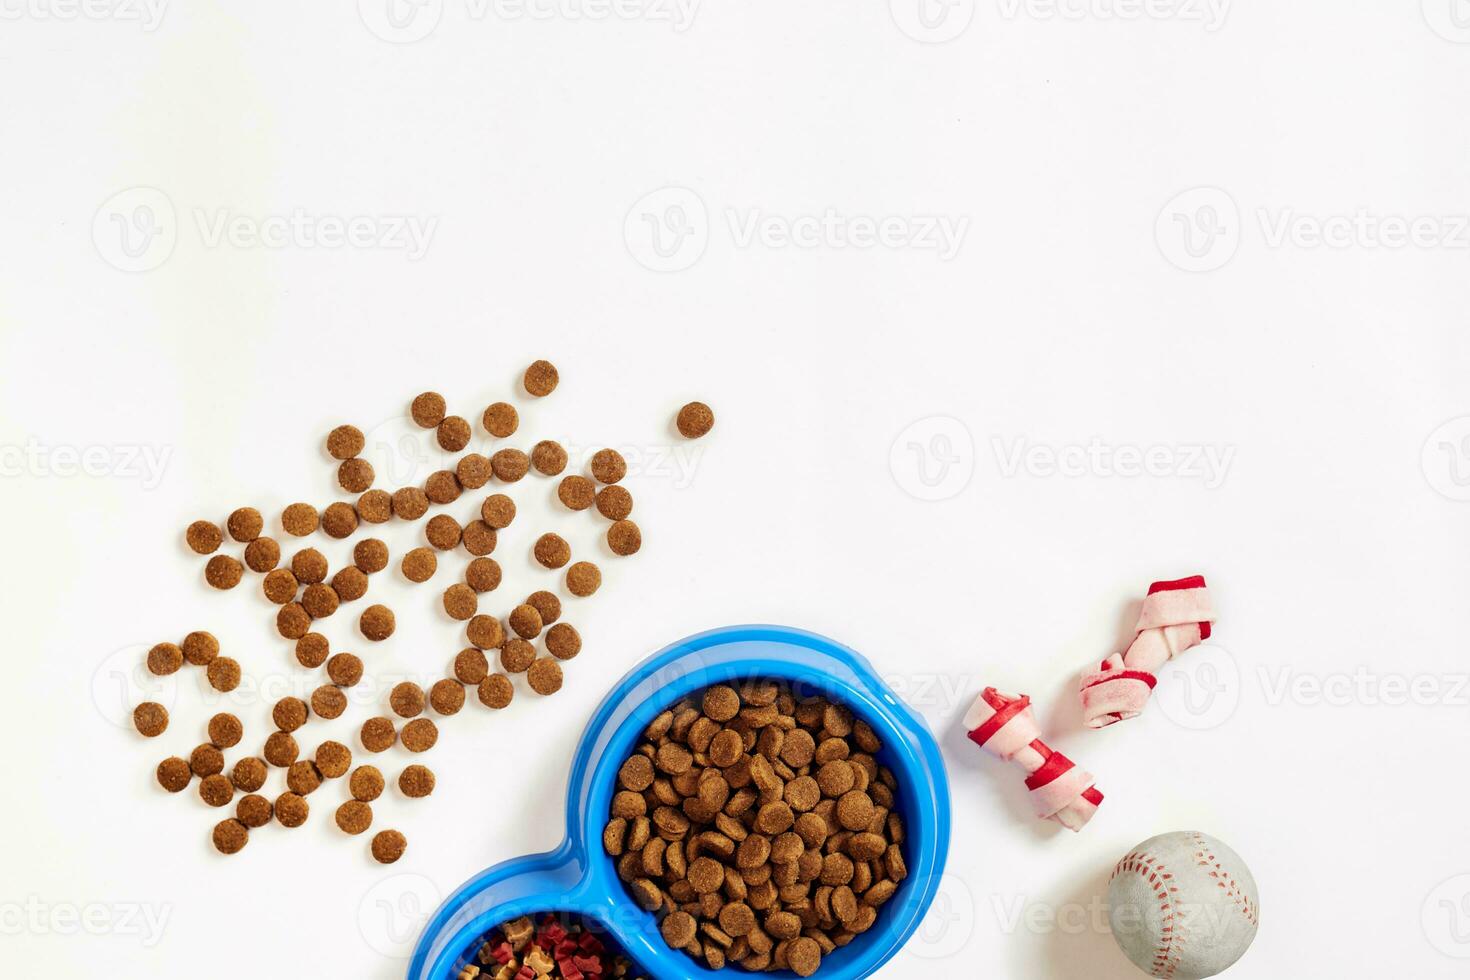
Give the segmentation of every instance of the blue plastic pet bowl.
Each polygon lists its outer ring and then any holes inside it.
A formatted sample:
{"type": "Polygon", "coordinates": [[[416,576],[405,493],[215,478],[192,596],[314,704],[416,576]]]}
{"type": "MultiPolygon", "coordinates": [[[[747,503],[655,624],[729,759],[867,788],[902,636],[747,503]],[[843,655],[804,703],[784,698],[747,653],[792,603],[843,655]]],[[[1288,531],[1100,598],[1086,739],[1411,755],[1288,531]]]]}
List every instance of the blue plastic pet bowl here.
{"type": "Polygon", "coordinates": [[[950,833],[950,792],[938,745],[921,718],[898,699],[861,655],[822,636],[781,626],[738,626],[709,631],[675,643],[638,665],[604,699],[589,723],[573,759],[567,806],[567,838],[554,852],[505,861],[471,878],[443,903],[420,937],[407,974],[409,980],[453,980],[477,952],[480,938],[504,921],[545,912],[575,913],[600,923],[645,974],[658,980],[729,980],[731,973],[712,971],[663,942],[655,917],[634,903],[600,842],[620,766],[652,719],[679,699],[711,685],[761,677],[785,680],[802,696],[822,695],[847,706],[873,727],[884,745],[876,759],[893,771],[898,783],[895,806],[905,825],[904,857],[909,873],[872,928],[824,958],[818,975],[825,980],[853,980],[871,975],[896,954],[918,926],[935,895],[945,865],[950,833]]]}

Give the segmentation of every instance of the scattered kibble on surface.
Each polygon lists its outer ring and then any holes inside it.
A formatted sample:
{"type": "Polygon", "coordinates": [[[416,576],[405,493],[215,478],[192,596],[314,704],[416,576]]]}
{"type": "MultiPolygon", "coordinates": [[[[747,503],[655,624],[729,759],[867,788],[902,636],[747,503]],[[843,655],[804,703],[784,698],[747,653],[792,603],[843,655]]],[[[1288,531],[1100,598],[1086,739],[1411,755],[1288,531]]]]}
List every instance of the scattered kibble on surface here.
{"type": "Polygon", "coordinates": [[[714,415],[712,409],[704,403],[696,401],[684,405],[677,414],[676,423],[678,430],[685,438],[696,439],[706,435],[714,426],[714,415]]]}

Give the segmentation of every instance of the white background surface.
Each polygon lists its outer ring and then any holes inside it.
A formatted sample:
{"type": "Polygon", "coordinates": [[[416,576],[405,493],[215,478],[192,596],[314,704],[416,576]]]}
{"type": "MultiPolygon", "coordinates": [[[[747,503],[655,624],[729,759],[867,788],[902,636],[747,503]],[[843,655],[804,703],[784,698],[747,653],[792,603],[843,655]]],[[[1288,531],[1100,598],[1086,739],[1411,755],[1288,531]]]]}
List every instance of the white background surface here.
{"type": "MultiPolygon", "coordinates": [[[[1089,910],[1116,858],[1155,832],[1200,828],[1235,846],[1260,882],[1264,919],[1256,946],[1231,976],[1461,976],[1470,953],[1470,846],[1464,834],[1466,531],[1470,509],[1465,132],[1470,46],[1449,2],[1233,4],[1219,21],[1203,6],[1048,9],[958,0],[926,30],[907,3],[705,4],[678,25],[637,4],[601,18],[432,1],[395,34],[377,3],[170,4],[150,31],[131,7],[6,0],[0,34],[0,374],[6,686],[0,960],[7,976],[398,976],[422,915],[474,870],[558,843],[566,768],[583,720],[609,684],[645,654],[697,629],[743,621],[790,622],[863,650],[927,716],[945,746],[956,800],[951,872],[933,918],[885,976],[1134,977],[1089,910]],[[434,463],[396,441],[407,400],[432,386],[472,420],[541,355],[563,370],[556,397],[523,407],[522,437],[628,449],[644,552],[605,565],[602,593],[567,605],[587,644],[555,700],[449,718],[429,759],[440,785],[425,802],[384,797],[376,826],[404,829],[410,852],[386,870],[330,824],[341,783],[318,790],[306,828],[260,830],[238,858],[214,855],[208,830],[223,814],[153,784],[156,761],[194,746],[213,710],[236,710],[258,749],[276,696],[310,687],[252,576],[233,594],[209,591],[181,533],[191,519],[335,498],[322,438],[339,421],[369,430],[383,486],[421,480],[434,463]],[[1146,717],[1100,734],[1077,732],[1075,673],[1127,640],[1130,611],[1150,579],[1207,574],[1221,613],[1215,642],[1167,670],[1146,717]],[[1079,837],[1031,821],[1018,775],[968,745],[956,721],[984,683],[1031,692],[1053,743],[1096,773],[1108,802],[1079,837]],[[194,671],[164,686],[174,724],[153,743],[116,724],[144,691],[121,687],[151,643],[211,629],[249,677],[229,698],[198,690],[194,671]],[[327,248],[298,231],[273,244],[210,235],[220,220],[270,227],[296,214],[302,226],[362,217],[370,243],[327,248]],[[694,396],[716,406],[718,430],[693,448],[669,436],[672,410],[694,396]],[[940,216],[963,231],[951,256],[906,238],[940,216]],[[397,217],[434,227],[421,256],[391,246],[397,217]],[[800,248],[779,237],[807,217],[830,229],[800,248]],[[1113,466],[1153,446],[1153,473],[1119,477],[1113,466]],[[897,245],[843,245],[882,218],[897,245]],[[1048,451],[1082,467],[1052,471],[1048,451]]],[[[462,639],[436,601],[463,561],[445,560],[432,588],[374,580],[400,619],[394,638],[369,650],[345,611],[325,626],[335,648],[362,652],[374,678],[439,677],[462,639]]],[[[591,552],[599,522],[553,511],[548,480],[516,487],[523,517],[502,539],[503,601],[556,581],[524,558],[534,535],[554,525],[591,552]]],[[[360,703],[336,723],[313,722],[301,741],[347,736],[376,706],[360,703]]],[[[395,561],[421,530],[388,525],[395,561]]],[[[349,548],[317,536],[335,568],[349,548]]]]}

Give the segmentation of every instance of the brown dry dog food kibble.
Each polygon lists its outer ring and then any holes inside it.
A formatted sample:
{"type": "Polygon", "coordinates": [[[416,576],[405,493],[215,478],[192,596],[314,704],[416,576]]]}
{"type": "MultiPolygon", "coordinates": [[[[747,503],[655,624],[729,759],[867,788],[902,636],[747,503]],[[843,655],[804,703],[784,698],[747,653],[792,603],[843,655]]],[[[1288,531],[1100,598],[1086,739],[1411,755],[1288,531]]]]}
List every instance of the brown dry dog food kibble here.
{"type": "Polygon", "coordinates": [[[437,568],[437,558],[433,550],[426,547],[413,548],[406,554],[401,563],[401,569],[405,578],[412,582],[419,583],[425,582],[434,575],[437,568]]]}
{"type": "Polygon", "coordinates": [[[500,652],[500,664],[503,670],[511,674],[523,673],[529,669],[536,659],[535,647],[524,639],[514,638],[505,642],[500,652]]]}
{"type": "Polygon", "coordinates": [[[342,502],[337,502],[328,506],[323,513],[321,522],[322,530],[331,537],[337,539],[345,539],[355,532],[358,526],[358,517],[354,508],[349,504],[342,502]]]}
{"type": "Polygon", "coordinates": [[[786,952],[787,963],[792,971],[801,977],[812,976],[821,965],[822,950],[817,941],[805,936],[791,940],[786,952]]]}
{"type": "Polygon", "coordinates": [[[708,405],[698,401],[685,404],[677,413],[676,422],[678,430],[685,438],[696,439],[706,435],[714,426],[714,414],[708,405]]]}
{"type": "Polygon", "coordinates": [[[446,505],[457,500],[463,490],[455,474],[451,471],[443,470],[431,474],[425,481],[424,493],[428,501],[440,505],[446,505]]]}
{"type": "Polygon", "coordinates": [[[559,382],[559,375],[555,366],[548,361],[538,359],[529,366],[525,372],[523,379],[525,390],[531,395],[537,397],[545,397],[555,390],[559,382]]]}
{"type": "Polygon", "coordinates": [[[529,457],[522,451],[514,449],[502,449],[494,454],[491,458],[492,471],[497,479],[506,483],[514,483],[525,477],[530,467],[529,457]]]}
{"type": "Polygon", "coordinates": [[[559,623],[552,626],[547,632],[545,642],[546,650],[559,660],[569,660],[577,656],[581,649],[582,643],[580,635],[574,627],[567,623],[559,623]]]}
{"type": "Polygon", "coordinates": [[[547,568],[557,569],[566,565],[571,556],[571,550],[569,544],[561,537],[554,533],[547,533],[540,536],[535,543],[533,550],[534,556],[538,563],[547,568]]]}
{"type": "Polygon", "coordinates": [[[359,498],[356,507],[359,518],[365,522],[375,524],[386,523],[392,515],[392,497],[386,490],[374,489],[363,493],[359,498]]]}
{"type": "Polygon", "coordinates": [[[478,453],[468,453],[457,462],[454,473],[462,489],[474,490],[481,488],[487,484],[493,473],[490,459],[478,453]]]}
{"type": "Polygon", "coordinates": [[[373,574],[386,568],[389,561],[389,550],[385,542],[376,538],[367,538],[357,543],[354,548],[353,555],[354,564],[356,568],[366,574],[373,574]]]}
{"type": "Polygon", "coordinates": [[[356,566],[346,566],[338,571],[332,578],[331,587],[340,602],[350,602],[362,598],[367,592],[369,585],[367,574],[356,566]]]}
{"type": "MultiPolygon", "coordinates": [[[[308,585],[302,595],[300,606],[311,619],[324,619],[334,614],[340,606],[340,598],[332,586],[324,584],[308,585]]],[[[288,604],[287,609],[293,608],[288,604]]]]}
{"type": "Polygon", "coordinates": [[[466,697],[464,686],[456,680],[451,678],[443,678],[432,685],[429,694],[429,703],[435,712],[444,716],[450,716],[456,714],[463,708],[466,697]]]}
{"type": "Polygon", "coordinates": [[[242,850],[248,842],[249,832],[245,824],[237,819],[227,819],[217,824],[212,831],[212,844],[221,854],[232,855],[242,850]]]}
{"type": "Polygon", "coordinates": [[[555,658],[544,657],[536,660],[528,669],[527,678],[530,686],[535,693],[545,696],[552,695],[561,689],[563,682],[563,672],[560,664],[555,658]]]}
{"type": "Polygon", "coordinates": [[[543,440],[534,446],[531,453],[531,463],[538,473],[547,476],[556,476],[564,471],[568,462],[568,453],[559,443],[549,440],[543,440]]]}
{"type": "Polygon", "coordinates": [[[590,465],[594,477],[600,484],[616,484],[626,475],[627,469],[626,462],[620,453],[610,448],[600,450],[593,455],[590,465]]]}
{"type": "Polygon", "coordinates": [[[436,428],[445,417],[446,409],[446,403],[444,397],[437,392],[427,391],[415,397],[411,404],[411,415],[415,423],[422,428],[436,428]]]}
{"type": "Polygon", "coordinates": [[[375,473],[371,464],[366,459],[356,458],[343,461],[338,467],[337,478],[340,487],[348,493],[362,494],[372,487],[375,477],[375,473]]]}
{"type": "Polygon", "coordinates": [[[588,597],[595,593],[601,585],[602,577],[600,570],[596,564],[586,561],[574,563],[568,570],[566,576],[566,583],[568,591],[573,595],[579,597],[588,597]]]}
{"type": "Polygon", "coordinates": [[[596,494],[596,505],[600,514],[610,520],[616,521],[628,518],[633,511],[633,499],[631,493],[625,488],[621,486],[605,486],[596,494]]]}
{"type": "Polygon", "coordinates": [[[564,477],[558,486],[558,497],[564,506],[575,511],[582,511],[593,505],[597,491],[596,485],[586,477],[576,475],[564,477]]]}
{"type": "Polygon", "coordinates": [[[287,786],[291,792],[304,796],[310,795],[321,785],[322,775],[313,762],[306,760],[299,760],[288,767],[287,780],[287,786]]]}
{"type": "Polygon", "coordinates": [[[442,603],[445,612],[452,618],[459,621],[469,620],[476,612],[478,605],[477,593],[467,585],[462,583],[457,583],[448,587],[443,594],[442,603]]]}
{"type": "Polygon", "coordinates": [[[280,606],[276,619],[277,632],[283,637],[289,639],[299,639],[310,631],[312,618],[302,603],[293,602],[280,606]]]}
{"type": "Polygon", "coordinates": [[[339,717],[344,713],[347,706],[347,697],[336,685],[326,684],[316,689],[311,695],[310,702],[312,712],[319,717],[330,720],[339,717]]]}
{"type": "Polygon", "coordinates": [[[405,748],[412,752],[417,753],[429,750],[438,742],[438,726],[429,718],[417,718],[404,725],[400,738],[405,748]]]}
{"type": "Polygon", "coordinates": [[[474,556],[483,556],[491,554],[494,550],[498,542],[497,532],[482,519],[472,521],[464,527],[462,534],[462,540],[467,552],[474,556]]]}
{"type": "Polygon", "coordinates": [[[264,785],[268,775],[268,770],[264,761],[255,757],[248,757],[237,761],[231,771],[231,782],[240,791],[250,793],[257,791],[264,785]]]}
{"type": "Polygon", "coordinates": [[[327,663],[327,672],[331,681],[340,687],[351,687],[356,685],[362,678],[364,671],[363,661],[352,653],[339,653],[332,656],[327,663]]]}
{"type": "Polygon", "coordinates": [[[253,829],[268,825],[273,815],[273,808],[271,802],[264,797],[254,794],[249,794],[241,798],[237,806],[236,818],[246,827],[253,829]]]}
{"type": "Polygon", "coordinates": [[[286,732],[293,732],[300,728],[307,722],[309,715],[309,709],[306,703],[298,697],[286,697],[277,701],[272,710],[272,719],[279,730],[286,732]]]}
{"type": "Polygon", "coordinates": [[[243,576],[244,566],[235,558],[225,555],[215,555],[207,562],[205,570],[205,577],[208,584],[216,589],[225,590],[233,588],[238,584],[243,576]]]}
{"type": "Polygon", "coordinates": [[[375,835],[372,840],[370,849],[374,860],[381,864],[391,864],[399,860],[406,851],[407,843],[406,837],[399,831],[390,829],[382,831],[375,835]]]}
{"type": "Polygon", "coordinates": [[[308,503],[296,502],[286,507],[282,513],[282,526],[286,533],[294,537],[302,537],[314,533],[320,525],[320,519],[317,509],[308,503]]]}
{"type": "Polygon", "coordinates": [[[543,623],[547,625],[555,623],[561,617],[562,607],[560,599],[552,592],[543,590],[532,593],[526,600],[526,604],[534,607],[540,615],[543,623]]]}
{"type": "Polygon", "coordinates": [[[224,760],[222,752],[212,744],[205,743],[198,746],[192,751],[189,761],[191,770],[196,776],[205,777],[221,773],[224,768],[224,760]]]}
{"type": "Polygon", "coordinates": [[[391,637],[396,627],[396,618],[392,610],[382,604],[376,604],[369,607],[362,613],[359,623],[360,629],[365,638],[374,641],[382,641],[391,637]]]}
{"type": "Polygon", "coordinates": [[[325,663],[330,653],[329,642],[323,634],[311,632],[296,640],[295,653],[296,658],[301,665],[309,669],[315,669],[325,663]]]}
{"type": "Polygon", "coordinates": [[[186,530],[186,543],[193,552],[200,555],[206,555],[211,554],[219,548],[223,540],[223,536],[218,526],[211,522],[200,520],[190,524],[186,530]]]}
{"type": "Polygon", "coordinates": [[[219,749],[232,748],[240,742],[243,736],[243,725],[239,718],[233,714],[221,712],[211,717],[207,725],[207,731],[210,743],[219,749]]]}
{"type": "Polygon", "coordinates": [[[249,543],[246,547],[244,553],[245,563],[252,571],[263,574],[273,570],[279,564],[281,553],[279,545],[274,539],[262,536],[249,543]]]}
{"type": "MultiPolygon", "coordinates": [[[[466,627],[466,635],[472,645],[482,650],[500,647],[505,641],[505,633],[498,619],[487,615],[476,615],[470,619],[466,627]]],[[[466,682],[478,683],[478,679],[466,682]]]]}
{"type": "Polygon", "coordinates": [[[329,568],[326,558],[321,552],[313,548],[299,550],[291,559],[291,571],[297,582],[303,585],[318,584],[325,581],[329,568]]]}
{"type": "Polygon", "coordinates": [[[506,675],[497,673],[485,677],[478,685],[478,697],[482,704],[489,708],[496,709],[501,709],[509,705],[513,698],[514,690],[510,680],[506,675]]]}
{"type": "Polygon", "coordinates": [[[488,661],[482,649],[471,647],[463,650],[456,656],[453,668],[455,677],[462,683],[470,685],[477,685],[486,678],[489,668],[488,661]]]}
{"type": "Polygon", "coordinates": [[[503,494],[494,494],[487,497],[481,507],[481,519],[491,528],[497,530],[503,530],[513,522],[516,515],[516,505],[511,498],[503,494]]]}
{"type": "Polygon", "coordinates": [[[434,773],[428,768],[421,765],[416,764],[406,767],[400,775],[398,783],[400,791],[409,798],[421,798],[429,796],[433,791],[436,781],[434,773]]]}
{"type": "Polygon", "coordinates": [[[163,676],[172,674],[179,670],[184,661],[183,651],[177,644],[165,642],[154,645],[148,652],[146,661],[148,669],[154,675],[163,676]]]}
{"type": "Polygon", "coordinates": [[[472,435],[470,424],[461,416],[446,416],[437,426],[436,438],[440,447],[447,452],[458,452],[464,449],[468,444],[472,435]]]}
{"type": "Polygon", "coordinates": [[[271,765],[277,768],[287,768],[299,758],[299,747],[294,737],[288,733],[277,731],[268,736],[263,752],[264,759],[271,765]]]}
{"type": "Polygon", "coordinates": [[[365,722],[362,726],[360,732],[360,739],[363,746],[367,751],[375,753],[385,751],[393,746],[398,738],[393,722],[385,717],[375,717],[365,722]]]}
{"type": "Polygon", "coordinates": [[[620,520],[612,524],[607,531],[607,541],[610,548],[614,553],[620,556],[627,556],[637,553],[641,547],[641,529],[632,520],[620,520]]]}
{"type": "Polygon", "coordinates": [[[268,573],[263,579],[262,590],[266,598],[271,602],[277,605],[282,605],[291,601],[295,598],[298,588],[298,580],[291,570],[284,568],[278,568],[268,573]]]}
{"type": "Polygon", "coordinates": [[[206,676],[212,688],[223,693],[231,692],[237,688],[241,679],[241,667],[233,658],[219,656],[206,667],[206,676]]]}
{"type": "Polygon", "coordinates": [[[287,792],[280,795],[274,803],[274,809],[275,817],[282,826],[289,828],[296,828],[302,826],[307,820],[309,813],[309,805],[305,799],[298,794],[287,792]]]}
{"type": "Polygon", "coordinates": [[[415,487],[404,487],[395,492],[392,496],[392,513],[400,519],[411,521],[419,519],[427,512],[430,502],[425,490],[415,487]]]}
{"type": "Polygon", "coordinates": [[[363,432],[354,426],[344,424],[333,429],[328,435],[326,442],[327,451],[334,459],[346,461],[358,456],[363,450],[365,446],[365,438],[363,432]]]}
{"type": "Polygon", "coordinates": [[[263,518],[259,511],[252,507],[242,507],[231,513],[227,520],[227,528],[231,537],[237,542],[246,543],[252,541],[262,533],[264,526],[263,518]]]}
{"type": "Polygon", "coordinates": [[[351,750],[345,745],[337,741],[329,740],[320,744],[315,753],[314,760],[317,768],[323,777],[335,779],[346,774],[351,765],[352,759],[351,750]]]}
{"type": "Polygon", "coordinates": [[[163,705],[153,702],[145,702],[138,705],[133,711],[133,722],[136,729],[140,734],[150,738],[160,735],[167,729],[169,718],[168,712],[163,705]]]}
{"type": "Polygon", "coordinates": [[[403,718],[413,718],[422,713],[425,706],[425,695],[421,687],[414,683],[405,681],[395,686],[390,693],[390,707],[394,713],[403,718]]]}
{"type": "Polygon", "coordinates": [[[459,524],[454,518],[444,514],[440,514],[430,519],[425,528],[425,535],[430,545],[439,550],[444,551],[452,550],[459,545],[462,537],[462,530],[459,524]]]}
{"type": "Polygon", "coordinates": [[[509,624],[516,634],[525,639],[533,639],[540,635],[543,625],[539,612],[535,607],[528,604],[523,604],[513,609],[508,618],[509,624]]]}
{"type": "Polygon", "coordinates": [[[498,438],[505,438],[511,435],[517,430],[519,423],[518,412],[511,404],[503,402],[496,402],[486,408],[482,417],[482,423],[487,432],[498,438]]]}
{"type": "Polygon", "coordinates": [[[354,799],[363,802],[371,802],[377,799],[384,790],[385,782],[380,770],[371,765],[362,765],[353,770],[349,782],[349,792],[354,799]]]}
{"type": "Polygon", "coordinates": [[[187,760],[177,757],[170,757],[159,764],[156,770],[156,778],[160,785],[169,792],[176,793],[186,788],[192,780],[193,774],[187,760]]]}
{"type": "Polygon", "coordinates": [[[219,655],[220,649],[218,640],[210,633],[206,631],[193,631],[186,636],[181,644],[181,648],[185,661],[196,666],[206,666],[210,663],[219,655]]]}

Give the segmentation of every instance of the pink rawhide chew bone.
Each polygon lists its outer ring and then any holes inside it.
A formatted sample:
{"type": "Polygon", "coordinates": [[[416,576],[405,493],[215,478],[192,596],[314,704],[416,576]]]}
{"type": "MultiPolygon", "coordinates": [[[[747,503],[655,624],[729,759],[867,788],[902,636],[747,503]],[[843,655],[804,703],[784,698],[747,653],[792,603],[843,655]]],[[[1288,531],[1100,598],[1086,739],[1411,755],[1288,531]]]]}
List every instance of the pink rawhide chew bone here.
{"type": "Polygon", "coordinates": [[[1039,728],[1031,712],[1029,696],[1008,694],[986,687],[963,720],[970,739],[997,757],[1020,765],[1027,774],[1026,783],[1035,812],[1041,819],[1052,819],[1076,833],[1093,817],[1104,795],[1094,787],[1091,775],[1045,744],[1039,737],[1039,728]]]}
{"type": "Polygon", "coordinates": [[[1168,661],[1209,638],[1216,617],[1203,576],[1196,575],[1181,579],[1153,583],[1143,604],[1134,639],[1125,653],[1112,655],[1102,662],[1100,669],[1085,673],[1081,679],[1080,692],[1085,725],[1097,729],[1138,716],[1146,704],[1157,681],[1157,673],[1168,661]]]}

